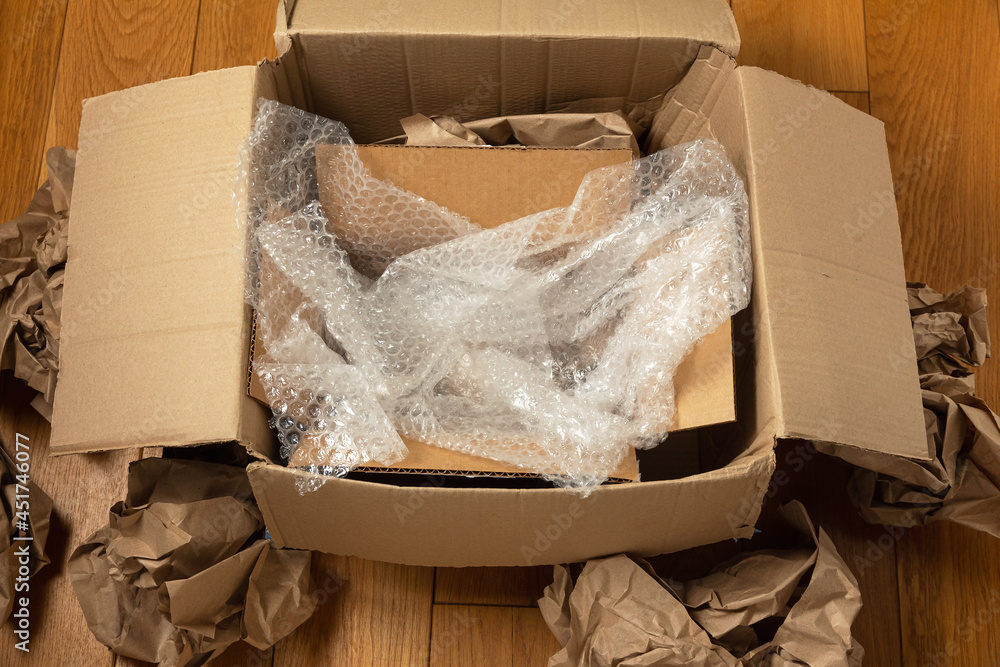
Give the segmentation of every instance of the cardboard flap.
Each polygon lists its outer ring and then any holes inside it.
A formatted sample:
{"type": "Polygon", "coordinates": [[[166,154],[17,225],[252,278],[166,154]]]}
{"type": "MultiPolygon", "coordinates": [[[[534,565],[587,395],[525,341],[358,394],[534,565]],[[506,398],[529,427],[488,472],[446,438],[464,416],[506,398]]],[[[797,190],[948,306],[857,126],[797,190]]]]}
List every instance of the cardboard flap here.
{"type": "Polygon", "coordinates": [[[296,484],[310,473],[258,462],[247,468],[251,483],[274,543],[282,548],[308,548],[324,552],[412,565],[443,566],[521,566],[575,562],[622,552],[649,555],[671,552],[726,539],[751,536],[775,465],[773,448],[767,445],[725,468],[683,479],[599,487],[586,499],[567,489],[461,489],[441,487],[439,479],[429,476],[424,486],[408,487],[330,477],[317,489],[301,495],[296,484]]]}
{"type": "Polygon", "coordinates": [[[829,95],[776,74],[754,68],[738,68],[733,84],[741,87],[746,123],[746,154],[740,158],[746,163],[755,247],[755,297],[769,334],[767,339],[779,436],[832,442],[884,453],[926,459],[927,453],[921,398],[906,294],[900,236],[891,173],[882,123],[829,95]]]}
{"type": "Polygon", "coordinates": [[[249,321],[244,298],[242,241],[244,232],[236,224],[232,197],[237,153],[251,126],[258,76],[257,67],[241,67],[159,82],[90,99],[83,108],[62,314],[60,376],[55,398],[51,447],[57,453],[154,445],[182,445],[239,439],[246,398],[243,389],[249,321]]]}
{"type": "Polygon", "coordinates": [[[377,0],[373,2],[298,0],[291,12],[279,10],[279,50],[294,51],[315,112],[345,122],[357,142],[370,143],[400,134],[399,120],[417,113],[450,115],[461,121],[495,116],[571,110],[610,111],[660,95],[680,80],[704,44],[712,45],[734,57],[739,50],[739,36],[731,10],[725,0],[634,0],[624,3],[614,0],[571,0],[559,3],[527,0],[377,0]]]}
{"type": "Polygon", "coordinates": [[[731,55],[735,55],[740,43],[735,20],[726,0],[625,0],[571,0],[559,3],[536,0],[378,0],[366,4],[347,0],[285,0],[285,16],[291,16],[287,26],[293,32],[323,31],[333,33],[385,34],[470,35],[560,37],[600,37],[623,38],[642,36],[685,38],[716,45],[731,55]]]}

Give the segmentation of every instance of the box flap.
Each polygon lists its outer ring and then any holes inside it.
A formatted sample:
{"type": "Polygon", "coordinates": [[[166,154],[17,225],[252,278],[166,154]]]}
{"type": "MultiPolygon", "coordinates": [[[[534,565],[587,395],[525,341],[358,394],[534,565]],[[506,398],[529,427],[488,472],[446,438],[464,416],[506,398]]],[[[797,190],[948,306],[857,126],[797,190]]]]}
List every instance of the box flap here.
{"type": "Polygon", "coordinates": [[[598,487],[586,500],[566,489],[470,489],[442,488],[440,480],[430,476],[425,486],[409,487],[333,478],[314,491],[299,495],[297,481],[309,473],[269,464],[252,464],[247,471],[273,541],[280,547],[301,548],[390,562],[430,566],[519,566],[573,562],[624,552],[647,555],[671,552],[735,537],[750,537],[774,467],[773,438],[726,468],[683,479],[598,487]]]}
{"type": "Polygon", "coordinates": [[[232,194],[238,150],[250,127],[258,88],[256,67],[242,67],[169,80],[105,95],[85,102],[81,126],[62,315],[60,376],[55,395],[51,448],[58,453],[112,449],[149,445],[181,445],[239,439],[249,399],[243,391],[249,328],[243,281],[242,232],[235,223],[232,194]]]}
{"type": "Polygon", "coordinates": [[[344,122],[359,143],[370,143],[399,134],[399,120],[415,113],[448,115],[464,120],[494,116],[567,110],[608,111],[659,96],[680,80],[704,44],[713,45],[733,57],[739,50],[739,38],[732,12],[725,0],[633,0],[624,4],[615,0],[569,0],[560,4],[530,0],[387,0],[365,3],[342,0],[298,0],[291,11],[279,9],[279,30],[276,36],[280,52],[294,52],[312,104],[312,111],[344,122]]]}
{"type": "MultiPolygon", "coordinates": [[[[730,156],[745,164],[750,195],[755,264],[755,317],[763,318],[768,349],[756,352],[769,360],[778,436],[824,441],[918,459],[927,457],[922,407],[905,286],[902,253],[891,173],[882,123],[827,94],[768,71],[743,67],[729,80],[739,88],[745,119],[745,147],[736,146],[730,156]]],[[[725,106],[720,103],[719,115],[711,120],[715,134],[725,135],[725,106]]]]}
{"type": "Polygon", "coordinates": [[[319,32],[357,34],[389,34],[468,35],[559,37],[670,37],[690,39],[717,46],[735,57],[739,44],[739,37],[735,20],[725,0],[594,0],[569,0],[562,2],[539,0],[378,0],[366,4],[347,0],[297,0],[289,14],[286,1],[285,13],[289,32],[319,32]]]}

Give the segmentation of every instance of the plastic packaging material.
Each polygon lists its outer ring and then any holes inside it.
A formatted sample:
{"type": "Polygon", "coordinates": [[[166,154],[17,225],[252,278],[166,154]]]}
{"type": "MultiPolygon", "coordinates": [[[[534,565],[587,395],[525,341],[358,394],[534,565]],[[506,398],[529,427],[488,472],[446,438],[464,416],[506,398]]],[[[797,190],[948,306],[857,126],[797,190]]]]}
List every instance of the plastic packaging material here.
{"type": "MultiPolygon", "coordinates": [[[[263,100],[241,158],[251,243],[248,299],[257,311],[258,335],[265,351],[254,365],[271,404],[283,454],[295,465],[315,472],[339,475],[368,460],[391,465],[407,453],[399,434],[443,447],[512,464],[586,493],[613,473],[630,447],[646,448],[660,443],[674,418],[673,376],[680,362],[699,340],[748,303],[751,279],[747,201],[743,183],[719,145],[700,140],[587,174],[571,206],[545,211],[488,229],[368,174],[344,125],[274,102],[263,100]],[[324,211],[319,202],[317,154],[333,205],[324,211]]],[[[322,483],[324,475],[311,475],[308,489],[322,483]]]]}

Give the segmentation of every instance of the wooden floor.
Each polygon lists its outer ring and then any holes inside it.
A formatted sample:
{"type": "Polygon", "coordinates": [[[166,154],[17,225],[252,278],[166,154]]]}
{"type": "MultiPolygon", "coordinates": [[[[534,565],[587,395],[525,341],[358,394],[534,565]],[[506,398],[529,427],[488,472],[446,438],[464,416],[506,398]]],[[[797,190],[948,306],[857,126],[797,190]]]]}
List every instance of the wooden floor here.
{"type": "MultiPolygon", "coordinates": [[[[1000,133],[1000,22],[996,0],[732,0],[743,39],[741,62],[773,69],[830,91],[885,122],[897,188],[908,277],[947,290],[966,282],[987,287],[993,299],[989,317],[994,334],[1000,332],[1000,133]]],[[[75,146],[81,99],[125,87],[199,71],[250,63],[272,55],[273,0],[130,0],[7,0],[0,12],[0,119],[1,220],[9,219],[23,210],[41,179],[43,151],[51,145],[75,146]]],[[[317,583],[331,593],[307,625],[266,653],[234,647],[216,665],[365,665],[369,664],[540,665],[558,648],[533,603],[551,575],[549,568],[461,570],[404,567],[326,556],[315,559],[317,583]]],[[[996,665],[1000,634],[1000,541],[949,524],[897,532],[861,523],[841,493],[847,471],[834,461],[817,458],[771,499],[756,543],[766,545],[779,536],[771,517],[778,500],[802,496],[815,519],[825,526],[861,581],[865,607],[854,629],[868,654],[865,664],[880,667],[933,665],[972,666],[996,665]]],[[[108,506],[124,496],[126,465],[141,453],[47,458],[48,426],[32,415],[24,389],[7,377],[0,388],[0,430],[8,443],[18,431],[33,439],[35,478],[56,500],[52,562],[33,584],[32,654],[14,652],[10,624],[0,628],[0,665],[130,665],[108,653],[90,634],[66,577],[64,564],[72,549],[107,519],[108,506]]],[[[729,542],[662,559],[660,565],[677,579],[698,574],[739,547],[729,542]]],[[[980,394],[992,405],[1000,408],[1000,363],[992,362],[979,375],[980,394]]]]}

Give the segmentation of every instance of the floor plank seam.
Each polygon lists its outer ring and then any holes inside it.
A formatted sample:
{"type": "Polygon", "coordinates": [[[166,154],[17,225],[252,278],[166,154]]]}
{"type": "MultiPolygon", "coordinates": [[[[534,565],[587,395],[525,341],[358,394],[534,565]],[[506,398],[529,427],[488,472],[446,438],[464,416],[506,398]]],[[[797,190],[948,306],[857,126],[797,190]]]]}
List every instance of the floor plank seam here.
{"type": "Polygon", "coordinates": [[[508,603],[504,604],[494,603],[472,602],[436,601],[435,601],[433,604],[439,606],[457,606],[480,607],[493,607],[519,609],[526,609],[537,608],[537,601],[530,604],[522,604],[508,603]]]}
{"type": "Polygon", "coordinates": [[[191,58],[188,69],[188,74],[195,74],[195,64],[197,56],[197,45],[201,27],[203,0],[199,0],[196,12],[197,17],[194,35],[192,42],[191,58]]]}
{"type": "Polygon", "coordinates": [[[41,155],[38,161],[38,169],[34,181],[39,184],[46,166],[47,140],[49,127],[52,121],[56,99],[56,88],[60,66],[62,61],[62,50],[69,10],[68,5],[63,13],[62,20],[59,30],[58,42],[55,47],[56,61],[53,68],[50,89],[50,104],[41,136],[42,142],[41,155]]]}

